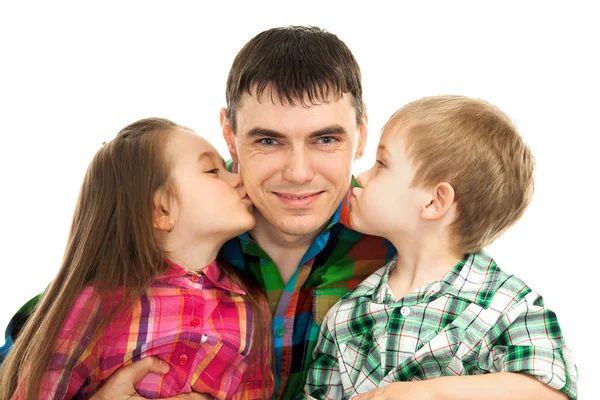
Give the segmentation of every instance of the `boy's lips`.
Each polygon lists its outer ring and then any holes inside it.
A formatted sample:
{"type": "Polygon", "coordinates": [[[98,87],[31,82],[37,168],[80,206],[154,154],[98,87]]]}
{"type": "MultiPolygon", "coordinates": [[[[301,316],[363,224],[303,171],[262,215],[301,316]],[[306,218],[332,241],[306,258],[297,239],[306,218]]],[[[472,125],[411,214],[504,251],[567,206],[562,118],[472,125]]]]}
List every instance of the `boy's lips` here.
{"type": "Polygon", "coordinates": [[[296,207],[300,207],[307,206],[311,204],[320,198],[323,191],[318,192],[306,193],[287,193],[273,192],[274,195],[283,203],[288,206],[296,207]]]}

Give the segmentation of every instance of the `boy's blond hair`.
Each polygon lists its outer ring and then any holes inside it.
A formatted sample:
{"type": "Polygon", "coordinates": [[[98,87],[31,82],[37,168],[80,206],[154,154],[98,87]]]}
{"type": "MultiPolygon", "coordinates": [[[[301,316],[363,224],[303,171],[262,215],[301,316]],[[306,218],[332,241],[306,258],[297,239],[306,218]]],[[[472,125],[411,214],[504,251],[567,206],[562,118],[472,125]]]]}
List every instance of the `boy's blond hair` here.
{"type": "Polygon", "coordinates": [[[491,243],[520,218],[531,201],[534,187],[534,158],[519,134],[513,121],[503,112],[496,107],[482,100],[459,96],[437,96],[423,98],[408,104],[396,112],[385,125],[384,131],[400,131],[405,138],[408,158],[415,164],[415,175],[411,186],[432,187],[441,182],[448,182],[454,189],[458,215],[450,227],[457,251],[466,254],[477,252],[491,243]]]}

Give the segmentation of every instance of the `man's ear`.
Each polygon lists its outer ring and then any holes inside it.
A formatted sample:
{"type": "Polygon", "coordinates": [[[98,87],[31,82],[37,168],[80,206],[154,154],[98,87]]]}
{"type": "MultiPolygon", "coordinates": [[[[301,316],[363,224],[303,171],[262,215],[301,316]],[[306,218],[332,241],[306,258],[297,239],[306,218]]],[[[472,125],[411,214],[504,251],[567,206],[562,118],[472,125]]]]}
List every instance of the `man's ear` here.
{"type": "Polygon", "coordinates": [[[230,153],[231,157],[233,161],[238,162],[238,157],[235,136],[230,125],[229,120],[226,115],[226,108],[221,108],[220,113],[220,122],[222,129],[223,136],[228,146],[228,149],[230,153]]]}
{"type": "Polygon", "coordinates": [[[441,182],[432,189],[431,194],[430,202],[422,207],[421,218],[425,220],[438,220],[447,215],[454,203],[455,197],[455,193],[453,188],[448,182],[441,182]]]}
{"type": "Polygon", "coordinates": [[[162,231],[170,232],[172,230],[173,222],[172,210],[168,210],[170,209],[167,193],[163,190],[159,190],[154,196],[153,224],[155,229],[162,231]]]}
{"type": "Polygon", "coordinates": [[[363,106],[363,116],[360,125],[359,130],[359,134],[357,150],[355,156],[355,160],[360,159],[363,155],[366,147],[367,141],[367,129],[368,121],[367,108],[365,103],[363,106]]]}

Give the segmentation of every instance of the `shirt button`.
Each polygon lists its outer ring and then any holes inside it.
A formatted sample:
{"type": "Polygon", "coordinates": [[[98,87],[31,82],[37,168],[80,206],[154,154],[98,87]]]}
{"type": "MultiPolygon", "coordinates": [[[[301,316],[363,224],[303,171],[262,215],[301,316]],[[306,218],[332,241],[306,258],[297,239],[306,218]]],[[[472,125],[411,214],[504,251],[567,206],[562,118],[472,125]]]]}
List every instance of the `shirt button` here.
{"type": "Polygon", "coordinates": [[[185,365],[187,363],[188,359],[188,355],[184,353],[179,355],[179,364],[181,365],[185,365]]]}
{"type": "Polygon", "coordinates": [[[400,311],[401,315],[405,317],[411,314],[409,313],[411,312],[409,307],[402,307],[400,311]]]}
{"type": "Polygon", "coordinates": [[[194,283],[198,283],[199,281],[199,277],[195,275],[192,275],[190,278],[190,280],[194,283]]]}
{"type": "Polygon", "coordinates": [[[193,326],[197,326],[200,322],[201,321],[197,318],[193,318],[190,322],[190,325],[193,326]]]}
{"type": "Polygon", "coordinates": [[[285,334],[285,330],[286,332],[285,326],[281,325],[276,329],[276,333],[278,337],[283,337],[285,334]]]}

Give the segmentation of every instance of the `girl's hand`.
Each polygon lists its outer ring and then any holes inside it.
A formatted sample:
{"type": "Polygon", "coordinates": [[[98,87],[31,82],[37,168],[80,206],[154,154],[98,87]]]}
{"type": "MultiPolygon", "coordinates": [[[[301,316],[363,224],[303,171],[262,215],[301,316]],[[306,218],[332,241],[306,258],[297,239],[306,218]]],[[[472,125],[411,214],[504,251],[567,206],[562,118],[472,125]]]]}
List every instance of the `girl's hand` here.
{"type": "MultiPolygon", "coordinates": [[[[139,382],[150,372],[162,375],[166,374],[169,370],[169,365],[163,361],[155,357],[147,357],[126,367],[123,367],[116,371],[94,396],[90,400],[144,400],[144,398],[138,395],[133,386],[139,382]]],[[[195,393],[188,393],[168,398],[162,400],[211,400],[212,396],[195,393]]]]}

